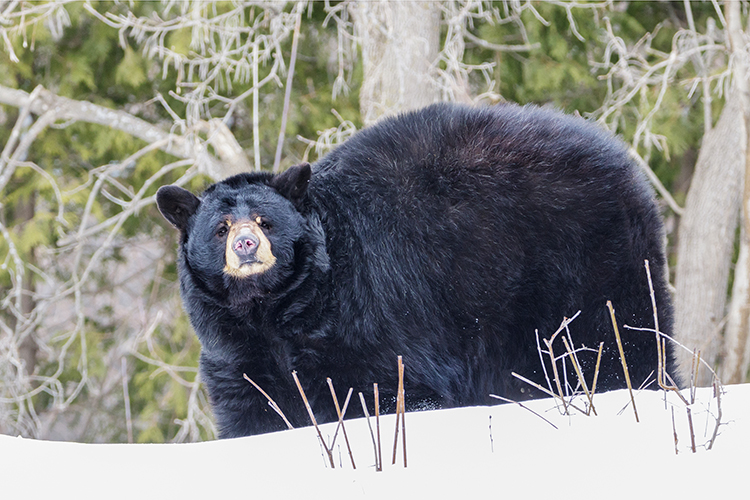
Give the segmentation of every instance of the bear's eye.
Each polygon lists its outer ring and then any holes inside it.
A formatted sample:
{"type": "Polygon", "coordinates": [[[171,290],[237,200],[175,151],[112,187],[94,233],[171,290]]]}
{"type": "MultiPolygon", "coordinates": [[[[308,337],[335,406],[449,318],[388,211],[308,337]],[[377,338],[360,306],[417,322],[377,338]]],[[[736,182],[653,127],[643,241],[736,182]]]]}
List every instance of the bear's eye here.
{"type": "Polygon", "coordinates": [[[270,230],[271,228],[271,224],[265,219],[259,216],[258,215],[255,220],[259,227],[265,230],[270,230]]]}
{"type": "Polygon", "coordinates": [[[228,232],[228,227],[224,224],[223,224],[217,229],[216,234],[220,238],[225,236],[228,232]]]}

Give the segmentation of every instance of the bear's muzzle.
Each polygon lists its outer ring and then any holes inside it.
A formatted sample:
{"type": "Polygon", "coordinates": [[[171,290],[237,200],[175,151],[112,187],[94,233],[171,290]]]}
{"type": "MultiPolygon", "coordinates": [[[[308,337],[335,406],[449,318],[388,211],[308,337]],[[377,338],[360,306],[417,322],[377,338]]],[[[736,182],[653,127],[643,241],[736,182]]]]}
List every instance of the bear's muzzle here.
{"type": "Polygon", "coordinates": [[[237,278],[243,278],[262,273],[274,266],[276,259],[271,250],[271,244],[265,234],[255,221],[242,220],[231,225],[226,242],[224,273],[237,278]]]}

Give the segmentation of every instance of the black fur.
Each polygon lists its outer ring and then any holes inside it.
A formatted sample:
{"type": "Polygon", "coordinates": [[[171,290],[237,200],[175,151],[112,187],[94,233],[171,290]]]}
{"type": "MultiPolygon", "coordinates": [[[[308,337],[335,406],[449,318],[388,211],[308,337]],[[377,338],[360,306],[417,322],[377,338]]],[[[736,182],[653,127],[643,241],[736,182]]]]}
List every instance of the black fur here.
{"type": "MultiPolygon", "coordinates": [[[[297,370],[319,422],[337,419],[325,378],[331,376],[342,400],[349,387],[371,395],[373,381],[379,383],[385,408],[392,410],[396,389],[396,358],[403,354],[406,372],[407,409],[491,404],[490,392],[519,400],[539,394],[510,375],[513,371],[545,385],[534,332],[549,339],[564,318],[582,312],[569,328],[574,344],[595,348],[605,342],[598,391],[625,387],[606,300],[613,301],[634,385],[639,386],[658,366],[654,334],[623,330],[622,324],[653,329],[653,315],[643,260],[650,260],[662,332],[672,333],[672,308],[667,286],[662,222],[650,188],[620,142],[582,119],[539,108],[504,105],[482,109],[440,104],[381,122],[356,134],[312,167],[303,164],[280,175],[241,174],[208,188],[197,205],[188,193],[168,186],[159,191],[158,203],[165,216],[182,231],[179,265],[183,302],[202,344],[201,369],[223,438],[283,430],[283,422],[243,377],[244,372],[273,397],[295,426],[307,425],[308,417],[290,373],[297,370]],[[266,233],[278,262],[262,275],[241,280],[224,275],[224,243],[215,229],[225,215],[264,217],[271,223],[266,233]],[[194,207],[186,219],[185,207],[194,207]]],[[[579,353],[590,386],[595,354],[579,353]]],[[[565,346],[557,339],[555,349],[561,354],[565,346]]]]}

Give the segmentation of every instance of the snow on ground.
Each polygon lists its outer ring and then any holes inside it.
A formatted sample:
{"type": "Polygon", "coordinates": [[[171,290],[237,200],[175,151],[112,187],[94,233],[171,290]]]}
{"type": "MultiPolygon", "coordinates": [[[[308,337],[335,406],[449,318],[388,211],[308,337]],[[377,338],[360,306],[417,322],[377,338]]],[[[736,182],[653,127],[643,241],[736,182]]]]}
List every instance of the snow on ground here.
{"type": "MultiPolygon", "coordinates": [[[[738,498],[746,496],[750,438],[750,384],[726,387],[721,400],[722,425],[712,450],[704,449],[713,432],[718,407],[710,389],[700,389],[692,409],[698,453],[692,454],[685,406],[671,393],[666,410],[662,392],[643,391],[635,396],[641,423],[637,424],[631,407],[627,390],[597,395],[594,401],[599,416],[562,416],[551,399],[524,403],[559,428],[517,405],[508,405],[406,413],[408,467],[404,469],[400,447],[396,466],[391,465],[394,435],[394,416],[381,419],[384,471],[375,472],[372,440],[365,419],[345,421],[357,468],[353,470],[341,435],[337,438],[335,471],[329,467],[313,427],[247,438],[191,444],[143,445],[62,443],[0,436],[0,498],[27,498],[212,498],[358,498],[362,497],[419,498],[465,498],[470,495],[494,498],[665,498],[738,498]],[[672,407],[678,436],[679,454],[675,454],[672,407]]],[[[325,436],[333,435],[335,424],[321,426],[325,436]]]]}

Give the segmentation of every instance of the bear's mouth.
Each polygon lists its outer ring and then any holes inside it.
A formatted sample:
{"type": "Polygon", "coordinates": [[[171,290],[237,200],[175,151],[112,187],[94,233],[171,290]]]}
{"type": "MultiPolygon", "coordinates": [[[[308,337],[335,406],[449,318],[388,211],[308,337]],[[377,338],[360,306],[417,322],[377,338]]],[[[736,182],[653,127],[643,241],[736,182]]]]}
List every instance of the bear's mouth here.
{"type": "Polygon", "coordinates": [[[249,220],[241,220],[230,225],[230,229],[226,240],[224,273],[235,278],[244,278],[262,273],[274,266],[276,259],[272,252],[271,243],[256,222],[249,220]]]}

